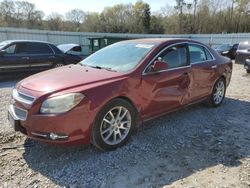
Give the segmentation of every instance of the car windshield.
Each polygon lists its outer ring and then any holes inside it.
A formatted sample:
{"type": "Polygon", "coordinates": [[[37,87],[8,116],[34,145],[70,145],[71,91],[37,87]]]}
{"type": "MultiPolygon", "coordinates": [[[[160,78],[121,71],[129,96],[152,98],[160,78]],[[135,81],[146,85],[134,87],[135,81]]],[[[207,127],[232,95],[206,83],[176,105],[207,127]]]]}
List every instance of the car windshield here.
{"type": "Polygon", "coordinates": [[[122,42],[121,43],[117,43],[104,48],[91,55],[79,63],[82,65],[89,66],[97,68],[102,68],[114,71],[122,72],[126,72],[131,70],[136,67],[146,54],[148,54],[150,50],[154,47],[154,44],[147,44],[122,42]]]}
{"type": "Polygon", "coordinates": [[[1,42],[0,45],[0,49],[1,49],[7,45],[7,43],[5,42],[1,42]]]}
{"type": "Polygon", "coordinates": [[[226,51],[230,50],[231,46],[228,44],[223,44],[221,45],[220,45],[215,49],[219,50],[226,51]]]}

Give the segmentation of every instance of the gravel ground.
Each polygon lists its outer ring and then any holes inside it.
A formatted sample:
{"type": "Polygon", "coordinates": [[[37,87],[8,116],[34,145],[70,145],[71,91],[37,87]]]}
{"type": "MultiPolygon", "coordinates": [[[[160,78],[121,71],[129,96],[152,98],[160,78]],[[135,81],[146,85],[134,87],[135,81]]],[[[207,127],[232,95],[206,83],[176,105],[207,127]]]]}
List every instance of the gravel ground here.
{"type": "Polygon", "coordinates": [[[133,136],[127,145],[112,152],[101,152],[92,146],[69,148],[56,147],[35,142],[18,133],[14,133],[7,122],[6,111],[10,101],[10,93],[15,81],[5,82],[0,83],[0,187],[120,187],[191,187],[219,187],[250,187],[250,80],[250,75],[246,74],[242,65],[234,65],[233,77],[227,92],[226,98],[222,106],[216,109],[207,107],[203,104],[199,104],[146,123],[133,136]]]}

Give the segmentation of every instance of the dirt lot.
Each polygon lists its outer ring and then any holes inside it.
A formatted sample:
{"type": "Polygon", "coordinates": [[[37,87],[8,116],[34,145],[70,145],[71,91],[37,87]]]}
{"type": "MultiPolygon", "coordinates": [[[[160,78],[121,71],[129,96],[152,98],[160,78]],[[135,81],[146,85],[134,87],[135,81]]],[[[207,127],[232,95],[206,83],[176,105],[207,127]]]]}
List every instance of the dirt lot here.
{"type": "Polygon", "coordinates": [[[31,141],[18,133],[14,133],[7,121],[6,111],[10,101],[11,88],[16,81],[4,82],[0,83],[0,187],[116,187],[190,187],[212,187],[250,187],[250,75],[246,74],[242,65],[234,65],[233,77],[224,102],[220,108],[209,108],[202,104],[196,105],[144,124],[142,128],[135,134],[127,145],[112,152],[101,152],[91,146],[71,148],[60,148],[31,141]]]}

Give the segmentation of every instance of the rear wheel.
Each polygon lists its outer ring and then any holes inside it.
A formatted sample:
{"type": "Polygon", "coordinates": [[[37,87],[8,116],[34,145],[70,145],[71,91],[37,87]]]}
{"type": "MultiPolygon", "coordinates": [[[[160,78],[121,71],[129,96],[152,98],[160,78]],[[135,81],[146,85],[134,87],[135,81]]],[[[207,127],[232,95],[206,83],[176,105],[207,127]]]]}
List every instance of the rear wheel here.
{"type": "Polygon", "coordinates": [[[250,69],[246,69],[246,72],[249,73],[250,73],[250,69]]]}
{"type": "Polygon", "coordinates": [[[218,79],[214,86],[213,91],[209,99],[209,102],[210,106],[217,107],[221,105],[224,99],[226,91],[226,87],[225,80],[224,78],[220,78],[219,81],[218,79]]]}
{"type": "Polygon", "coordinates": [[[136,123],[136,111],[130,103],[125,100],[121,99],[115,99],[104,106],[97,116],[93,127],[92,138],[92,143],[99,148],[103,150],[113,150],[125,144],[131,135],[136,123]]]}

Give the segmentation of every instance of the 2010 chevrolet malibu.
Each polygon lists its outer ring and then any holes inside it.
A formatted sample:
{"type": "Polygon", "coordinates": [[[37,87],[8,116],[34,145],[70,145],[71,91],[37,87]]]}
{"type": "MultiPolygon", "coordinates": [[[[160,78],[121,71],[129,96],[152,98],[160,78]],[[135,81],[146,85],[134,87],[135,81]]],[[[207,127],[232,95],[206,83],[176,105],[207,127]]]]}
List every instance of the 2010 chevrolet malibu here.
{"type": "Polygon", "coordinates": [[[120,42],[102,49],[75,65],[70,65],[43,72],[29,77],[19,82],[13,91],[13,101],[8,113],[9,120],[16,130],[21,132],[33,139],[49,143],[66,145],[91,143],[103,150],[111,150],[124,145],[131,135],[132,131],[142,122],[157,117],[184,107],[188,105],[206,100],[211,106],[218,107],[223,101],[226,90],[231,78],[232,68],[232,63],[230,59],[223,57],[204,44],[188,39],[140,39],[120,42]]]}

